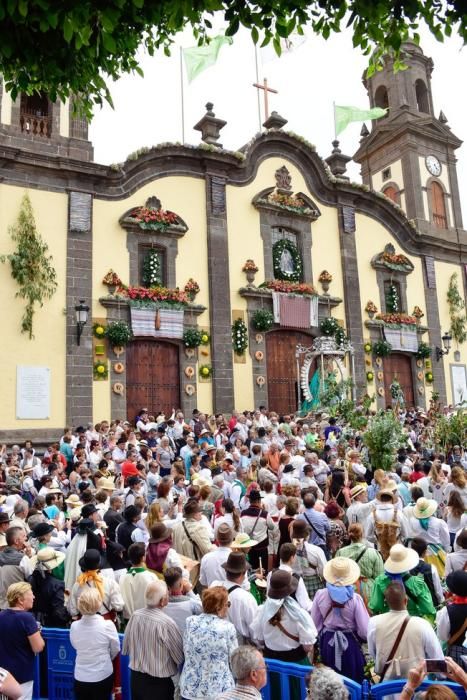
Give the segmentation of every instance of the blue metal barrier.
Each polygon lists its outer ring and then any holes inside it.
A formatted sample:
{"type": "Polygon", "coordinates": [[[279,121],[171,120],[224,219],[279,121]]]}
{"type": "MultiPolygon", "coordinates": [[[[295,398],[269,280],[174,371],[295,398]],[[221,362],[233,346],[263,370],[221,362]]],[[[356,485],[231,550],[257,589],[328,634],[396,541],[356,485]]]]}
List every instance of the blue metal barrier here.
{"type": "MultiPolygon", "coordinates": [[[[278,674],[278,684],[280,684],[280,694],[281,700],[292,700],[290,692],[290,687],[289,678],[295,678],[299,679],[300,685],[300,696],[302,699],[306,697],[307,689],[307,683],[304,681],[309,677],[313,670],[313,666],[305,666],[293,663],[289,663],[265,658],[265,662],[268,670],[268,684],[261,690],[262,694],[263,700],[271,700],[271,673],[278,674]]],[[[361,685],[350,679],[342,677],[345,685],[349,692],[350,700],[361,700],[362,696],[362,690],[361,685]]]]}
{"type": "MultiPolygon", "coordinates": [[[[390,680],[371,686],[371,700],[382,700],[385,696],[393,694],[399,694],[407,681],[403,679],[401,680],[390,680]]],[[[457,696],[461,700],[465,700],[466,696],[465,690],[459,685],[455,683],[442,680],[438,681],[424,681],[417,690],[421,691],[426,690],[433,684],[440,684],[451,689],[457,696]]]]}

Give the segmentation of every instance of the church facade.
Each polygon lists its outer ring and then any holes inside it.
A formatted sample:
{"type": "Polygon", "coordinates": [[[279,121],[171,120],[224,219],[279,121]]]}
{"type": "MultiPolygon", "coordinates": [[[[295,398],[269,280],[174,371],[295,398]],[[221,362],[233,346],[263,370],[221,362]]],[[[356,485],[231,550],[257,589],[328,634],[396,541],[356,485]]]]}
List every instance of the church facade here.
{"type": "Polygon", "coordinates": [[[295,412],[309,396],[307,388],[315,373],[325,371],[315,340],[323,335],[323,319],[334,318],[326,327],[342,329],[335,357],[339,371],[355,380],[356,394],[374,394],[379,408],[391,404],[391,382],[396,376],[408,404],[427,407],[434,390],[444,403],[455,404],[467,398],[467,343],[452,342],[449,353],[441,355],[451,323],[448,290],[454,283],[462,300],[466,298],[467,232],[463,229],[454,153],[461,143],[452,133],[443,114],[435,118],[430,83],[432,63],[415,44],[405,46],[409,70],[394,75],[391,64],[367,82],[370,105],[388,107],[388,115],[364,130],[354,159],[361,164],[363,184],[353,183],[345,176],[347,159],[337,144],[325,162],[311,144],[284,129],[286,121],[273,112],[262,132],[238,152],[225,151],[218,143],[224,122],[214,115],[211,104],[197,126],[203,139],[199,146],[166,144],[134,154],[118,167],[94,164],[85,124],[66,107],[41,98],[19,98],[14,104],[4,90],[1,96],[0,254],[15,250],[8,228],[15,223],[24,194],[28,192],[38,229],[52,253],[58,284],[56,293],[35,314],[33,340],[19,331],[23,304],[7,263],[0,266],[3,341],[0,347],[3,400],[0,404],[0,434],[3,439],[56,437],[65,426],[112,418],[132,418],[143,405],[152,413],[180,407],[188,414],[195,408],[224,413],[263,405],[282,413],[295,412]],[[133,340],[117,347],[98,333],[120,320],[133,329],[133,340]],[[76,307],[90,307],[78,342],[76,307]],[[155,283],[164,290],[150,292],[155,283]]]}

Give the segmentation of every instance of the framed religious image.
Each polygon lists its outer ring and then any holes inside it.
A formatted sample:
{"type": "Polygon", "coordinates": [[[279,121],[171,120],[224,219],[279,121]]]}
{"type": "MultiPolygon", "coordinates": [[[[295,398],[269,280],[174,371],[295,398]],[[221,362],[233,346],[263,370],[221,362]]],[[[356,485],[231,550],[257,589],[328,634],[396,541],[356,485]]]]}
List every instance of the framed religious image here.
{"type": "Polygon", "coordinates": [[[465,364],[450,364],[451,375],[451,379],[453,402],[457,406],[462,404],[467,405],[467,369],[465,364]]]}

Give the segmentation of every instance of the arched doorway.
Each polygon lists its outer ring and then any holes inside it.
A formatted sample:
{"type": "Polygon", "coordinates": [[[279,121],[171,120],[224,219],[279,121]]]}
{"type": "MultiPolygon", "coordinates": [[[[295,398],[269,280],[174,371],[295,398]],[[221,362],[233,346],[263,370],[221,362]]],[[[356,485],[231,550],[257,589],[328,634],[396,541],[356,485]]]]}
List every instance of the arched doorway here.
{"type": "Polygon", "coordinates": [[[407,355],[399,353],[392,353],[384,359],[384,374],[385,396],[386,406],[392,406],[392,397],[390,389],[391,383],[395,377],[401,386],[404,396],[406,407],[414,406],[414,396],[413,381],[411,361],[411,357],[407,355]]]}
{"type": "Polygon", "coordinates": [[[281,414],[297,411],[297,371],[295,354],[297,345],[301,344],[307,347],[312,345],[312,337],[299,331],[279,330],[266,333],[267,382],[268,392],[268,409],[281,414]]]}
{"type": "Polygon", "coordinates": [[[168,418],[173,408],[180,407],[179,346],[166,341],[137,340],[127,345],[127,418],[132,421],[142,407],[147,407],[150,413],[155,415],[162,410],[168,418]]]}

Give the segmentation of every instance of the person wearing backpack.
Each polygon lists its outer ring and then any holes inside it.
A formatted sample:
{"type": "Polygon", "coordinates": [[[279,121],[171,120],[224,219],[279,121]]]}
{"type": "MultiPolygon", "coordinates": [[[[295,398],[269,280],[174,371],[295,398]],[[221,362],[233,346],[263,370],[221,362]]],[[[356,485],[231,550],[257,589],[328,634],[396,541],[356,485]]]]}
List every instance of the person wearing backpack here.
{"type": "Polygon", "coordinates": [[[408,599],[407,607],[409,615],[417,616],[426,618],[429,622],[433,622],[435,617],[435,610],[429,589],[424,580],[419,576],[414,576],[409,572],[419,564],[419,556],[416,551],[398,543],[391,548],[390,555],[384,564],[384,573],[379,575],[375,580],[368,606],[373,615],[377,615],[388,612],[389,608],[384,596],[384,592],[391,582],[398,581],[402,584],[406,592],[408,599]]]}
{"type": "Polygon", "coordinates": [[[379,492],[376,497],[376,503],[373,512],[368,518],[366,530],[366,538],[375,545],[380,552],[384,561],[388,558],[391,547],[398,542],[405,541],[408,536],[408,526],[405,518],[400,509],[400,505],[398,501],[397,488],[395,481],[389,480],[379,492]]]}

